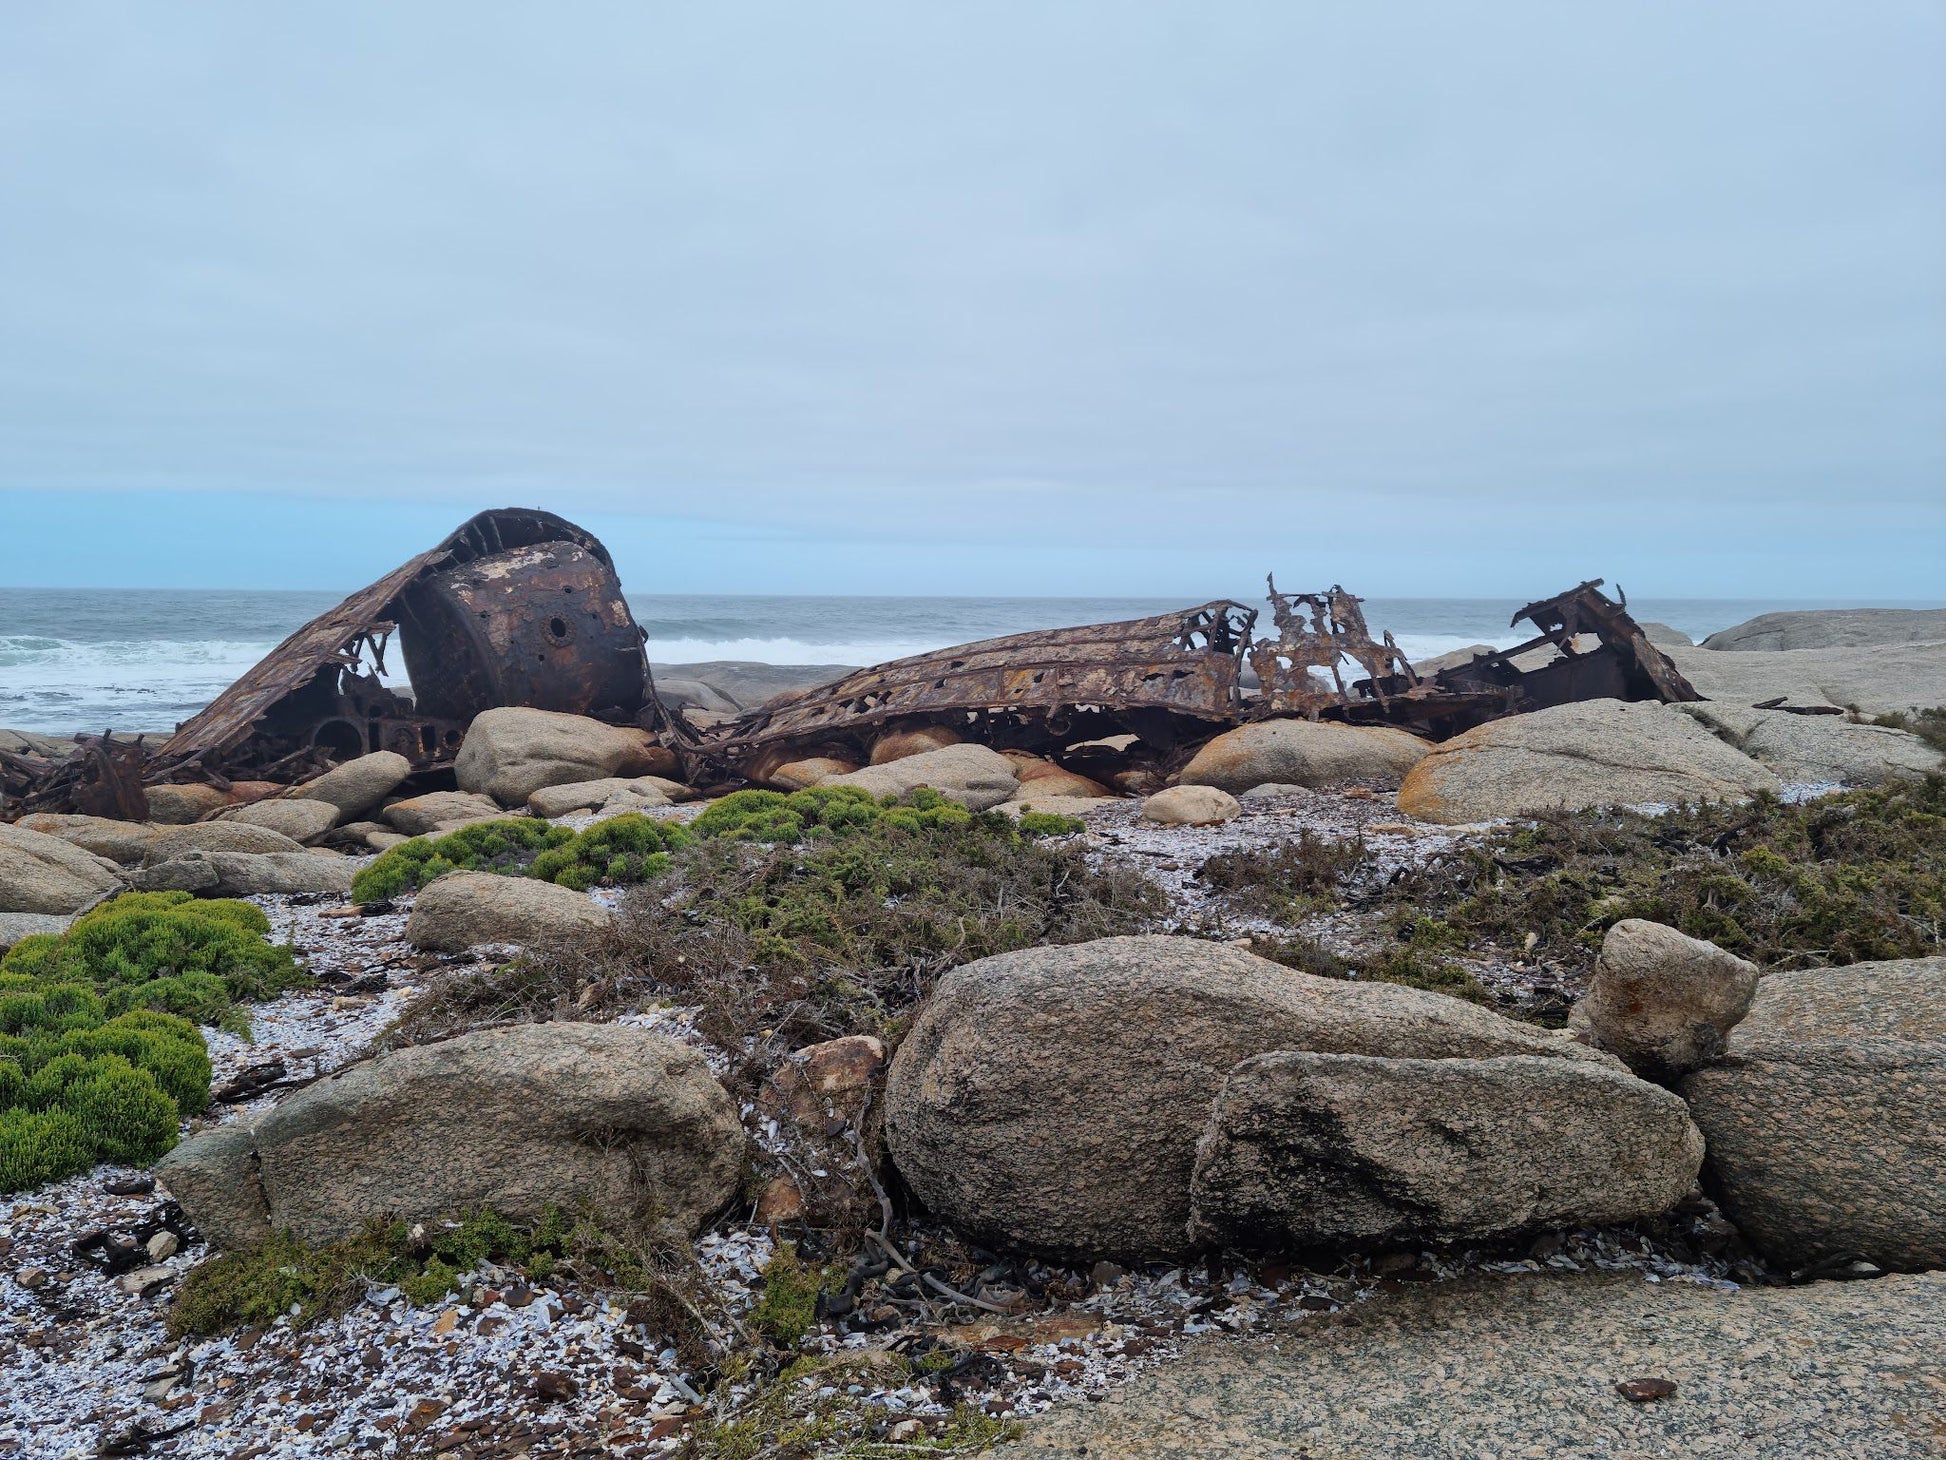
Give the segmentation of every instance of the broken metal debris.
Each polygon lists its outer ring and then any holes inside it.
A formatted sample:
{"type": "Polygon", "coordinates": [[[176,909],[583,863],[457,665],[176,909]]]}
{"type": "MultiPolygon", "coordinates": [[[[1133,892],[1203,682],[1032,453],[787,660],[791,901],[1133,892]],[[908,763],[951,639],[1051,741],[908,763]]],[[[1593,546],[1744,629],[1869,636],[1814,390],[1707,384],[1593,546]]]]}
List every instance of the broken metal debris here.
{"type": "Polygon", "coordinates": [[[856,671],[832,683],[780,698],[702,738],[699,752],[742,775],[784,757],[833,752],[862,763],[879,735],[916,726],[943,725],[991,746],[1049,753],[1082,742],[1133,734],[1145,746],[1164,753],[1235,724],[1242,710],[1241,667],[1256,611],[1234,601],[1220,600],[1189,609],[1140,619],[1020,634],[968,644],[856,671]]]}
{"type": "Polygon", "coordinates": [[[38,810],[79,810],[134,819],[146,815],[145,785],[202,780],[224,789],[240,778],[294,783],[340,760],[379,750],[396,751],[422,772],[451,762],[474,715],[496,705],[522,705],[660,728],[668,723],[653,694],[642,634],[628,610],[607,549],[590,533],[545,510],[509,509],[479,513],[443,540],[300,628],[158,747],[88,739],[64,760],[0,752],[0,785],[11,815],[38,810]],[[382,683],[388,642],[396,632],[414,694],[408,697],[382,683]]]}
{"type": "Polygon", "coordinates": [[[1251,716],[1293,714],[1358,723],[1387,723],[1443,740],[1488,721],[1564,703],[1594,699],[1694,701],[1702,698],[1626,612],[1625,593],[1618,603],[1599,592],[1604,580],[1596,579],[1516,611],[1509,625],[1529,621],[1540,633],[1512,647],[1475,656],[1470,662],[1422,678],[1399,651],[1388,631],[1382,646],[1372,643],[1358,599],[1335,586],[1325,594],[1282,595],[1270,584],[1275,622],[1283,633],[1279,643],[1258,645],[1251,653],[1263,689],[1251,716]],[[1346,684],[1339,667],[1347,657],[1365,668],[1368,676],[1346,684]],[[1551,649],[1554,656],[1536,667],[1524,668],[1514,662],[1522,656],[1551,649]]]}

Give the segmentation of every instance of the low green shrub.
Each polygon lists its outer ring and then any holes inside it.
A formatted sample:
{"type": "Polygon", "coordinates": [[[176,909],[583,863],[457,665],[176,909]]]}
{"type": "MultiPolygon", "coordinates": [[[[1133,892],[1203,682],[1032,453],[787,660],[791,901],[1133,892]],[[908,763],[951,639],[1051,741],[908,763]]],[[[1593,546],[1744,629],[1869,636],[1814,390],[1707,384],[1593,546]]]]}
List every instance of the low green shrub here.
{"type": "Polygon", "coordinates": [[[77,918],[67,932],[23,938],[0,961],[0,976],[13,975],[48,984],[81,984],[99,993],[108,1017],[143,1008],[247,1033],[248,1018],[234,1007],[240,1001],[264,999],[309,982],[290,947],[268,942],[270,925],[262,910],[247,902],[223,899],[197,901],[185,892],[126,893],[77,918]]]}
{"type": "Polygon", "coordinates": [[[211,1066],[202,1036],[189,1021],[167,1014],[138,1009],[107,1019],[102,998],[79,984],[42,984],[18,974],[0,980],[0,1193],[22,1190],[79,1173],[104,1160],[147,1165],[174,1145],[182,1116],[208,1107],[211,1066]]]}
{"type": "Polygon", "coordinates": [[[352,900],[364,905],[383,901],[423,886],[449,871],[468,870],[534,877],[583,891],[597,883],[631,884],[659,875],[667,866],[666,853],[689,839],[683,826],[631,813],[599,822],[580,833],[530,816],[474,824],[437,838],[416,838],[391,848],[353,877],[352,900]]]}
{"type": "Polygon", "coordinates": [[[353,901],[362,904],[377,903],[416,889],[452,870],[524,871],[541,852],[557,848],[573,840],[573,831],[534,817],[516,817],[466,826],[437,838],[419,837],[390,848],[354,876],[353,901]]]}
{"type": "Polygon", "coordinates": [[[746,1317],[749,1329],[784,1349],[795,1349],[804,1335],[816,1327],[816,1301],[831,1275],[800,1260],[793,1243],[782,1242],[762,1271],[763,1292],[746,1317]]]}
{"type": "Polygon", "coordinates": [[[592,1217],[549,1206],[538,1222],[520,1223],[488,1209],[420,1224],[423,1235],[416,1243],[406,1222],[375,1220],[355,1237],[315,1247],[282,1230],[254,1250],[227,1253],[194,1269],[180,1285],[166,1319],[172,1337],[214,1334],[287,1315],[300,1327],[340,1313],[362,1299],[368,1287],[396,1286],[408,1301],[420,1307],[434,1305],[458,1289],[461,1277],[489,1263],[517,1270],[536,1282],[552,1279],[566,1265],[625,1290],[654,1290],[661,1281],[646,1251],[633,1241],[605,1231],[592,1217]]]}
{"type": "Polygon", "coordinates": [[[530,874],[582,892],[597,884],[632,885],[660,876],[669,866],[671,850],[687,842],[688,834],[680,824],[660,821],[638,814],[625,814],[596,823],[564,843],[537,855],[530,874]]]}
{"type": "Polygon", "coordinates": [[[696,835],[786,845],[820,837],[852,833],[883,824],[914,831],[965,826],[974,814],[929,787],[920,787],[902,797],[875,798],[862,788],[847,785],[813,787],[788,794],[754,789],[735,792],[715,802],[690,825],[696,835]]]}

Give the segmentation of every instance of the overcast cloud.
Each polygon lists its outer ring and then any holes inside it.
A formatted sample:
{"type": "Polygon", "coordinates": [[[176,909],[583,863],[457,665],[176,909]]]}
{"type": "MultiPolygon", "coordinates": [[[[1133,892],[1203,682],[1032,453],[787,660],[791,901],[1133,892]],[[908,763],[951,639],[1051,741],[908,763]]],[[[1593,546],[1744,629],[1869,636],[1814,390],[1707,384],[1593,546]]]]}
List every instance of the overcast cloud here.
{"type": "Polygon", "coordinates": [[[1939,597],[1946,573],[1946,8],[1934,2],[1251,5],[37,5],[0,1],[0,582],[342,586],[372,575],[481,506],[551,505],[612,538],[634,589],[1168,593],[1340,579],[1371,593],[1547,590],[1601,572],[1639,592],[1939,597]]]}

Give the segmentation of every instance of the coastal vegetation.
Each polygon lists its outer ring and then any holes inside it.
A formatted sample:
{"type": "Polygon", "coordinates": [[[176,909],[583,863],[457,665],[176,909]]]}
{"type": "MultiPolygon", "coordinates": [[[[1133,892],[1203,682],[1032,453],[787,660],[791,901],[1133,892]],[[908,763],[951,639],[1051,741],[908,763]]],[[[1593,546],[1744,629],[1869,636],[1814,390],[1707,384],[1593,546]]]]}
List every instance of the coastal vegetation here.
{"type": "Polygon", "coordinates": [[[1064,817],[1024,829],[997,811],[976,814],[922,789],[888,805],[855,792],[736,792],[696,820],[692,837],[673,848],[665,877],[623,897],[614,933],[567,950],[528,954],[491,970],[465,970],[438,984],[404,1019],[406,1037],[427,1038],[489,1020],[543,1016],[567,1008],[620,1010],[636,1003],[672,999],[699,1007],[699,1028],[730,1048],[760,1029],[794,1046],[859,1031],[886,1031],[948,968],[994,953],[1145,930],[1167,910],[1161,889],[1133,869],[1091,866],[1082,848],[1059,837],[1078,826],[1064,817]]]}

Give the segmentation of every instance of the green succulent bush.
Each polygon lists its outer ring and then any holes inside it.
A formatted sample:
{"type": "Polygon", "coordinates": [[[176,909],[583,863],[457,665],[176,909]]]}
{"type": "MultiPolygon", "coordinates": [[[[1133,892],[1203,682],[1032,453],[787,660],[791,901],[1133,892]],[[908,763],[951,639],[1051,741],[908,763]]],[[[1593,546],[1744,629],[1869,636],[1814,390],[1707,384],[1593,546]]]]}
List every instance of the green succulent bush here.
{"type": "Polygon", "coordinates": [[[390,848],[354,876],[352,899],[361,904],[380,902],[418,888],[452,870],[523,871],[540,852],[560,847],[574,838],[573,830],[531,817],[516,817],[471,825],[436,838],[418,837],[390,848]]]}
{"type": "Polygon", "coordinates": [[[291,947],[269,943],[270,924],[262,910],[247,902],[226,899],[196,900],[187,892],[127,893],[77,918],[66,933],[36,935],[21,940],[0,961],[0,975],[21,976],[40,983],[82,985],[98,995],[108,1018],[135,1010],[154,1010],[247,1034],[248,1022],[238,1003],[268,998],[309,982],[291,947]]]}
{"type": "Polygon", "coordinates": [[[687,841],[688,833],[682,826],[631,813],[599,822],[579,833],[535,817],[516,817],[471,825],[437,838],[416,838],[391,848],[354,876],[352,898],[361,905],[379,902],[419,888],[449,871],[468,870],[533,877],[583,891],[599,883],[629,884],[649,879],[667,868],[666,853],[687,841]]]}
{"type": "Polygon", "coordinates": [[[69,983],[46,983],[25,974],[0,974],[0,1192],[20,1191],[81,1172],[103,1160],[145,1165],[173,1147],[182,1117],[208,1107],[211,1066],[202,1036],[188,1020],[142,1008],[109,1018],[104,1000],[88,987],[69,983]]]}
{"type": "Polygon", "coordinates": [[[788,844],[868,829],[882,823],[911,830],[966,826],[973,813],[924,786],[901,797],[876,798],[859,786],[817,786],[791,793],[744,789],[718,800],[691,824],[698,837],[722,837],[772,844],[788,844]]]}

